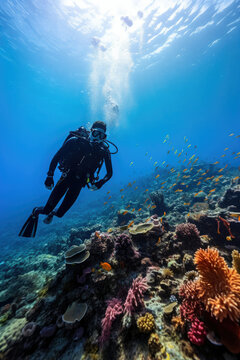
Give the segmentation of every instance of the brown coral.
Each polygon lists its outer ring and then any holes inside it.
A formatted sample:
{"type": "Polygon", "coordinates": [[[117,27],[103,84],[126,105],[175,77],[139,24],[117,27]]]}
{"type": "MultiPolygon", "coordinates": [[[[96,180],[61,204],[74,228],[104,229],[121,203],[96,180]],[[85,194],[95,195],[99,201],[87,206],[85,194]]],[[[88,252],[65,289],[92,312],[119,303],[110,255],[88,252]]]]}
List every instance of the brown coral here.
{"type": "Polygon", "coordinates": [[[185,323],[180,316],[176,316],[172,318],[171,322],[175,330],[175,331],[180,332],[180,331],[182,332],[185,326],[185,323]]]}
{"type": "Polygon", "coordinates": [[[232,253],[232,264],[233,268],[237,271],[238,274],[240,274],[240,254],[237,250],[233,250],[232,253]]]}
{"type": "Polygon", "coordinates": [[[175,276],[174,275],[174,274],[172,270],[168,268],[164,268],[162,271],[162,274],[163,278],[167,278],[175,276]]]}
{"type": "Polygon", "coordinates": [[[219,254],[218,250],[208,247],[208,250],[199,249],[195,254],[194,261],[197,267],[200,277],[198,281],[199,298],[204,304],[207,311],[211,313],[211,315],[221,322],[226,318],[229,318],[233,321],[238,322],[240,318],[240,276],[235,269],[232,269],[228,267],[225,261],[219,254]]]}

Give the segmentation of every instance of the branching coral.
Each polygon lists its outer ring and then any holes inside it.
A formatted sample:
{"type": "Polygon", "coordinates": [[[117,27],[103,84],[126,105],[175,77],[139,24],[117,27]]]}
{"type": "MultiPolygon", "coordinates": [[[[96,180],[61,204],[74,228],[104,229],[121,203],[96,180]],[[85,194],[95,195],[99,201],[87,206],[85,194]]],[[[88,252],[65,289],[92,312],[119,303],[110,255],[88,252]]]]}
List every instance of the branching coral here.
{"type": "Polygon", "coordinates": [[[101,344],[105,343],[108,339],[110,335],[111,327],[113,322],[116,318],[118,316],[122,314],[123,310],[122,304],[120,299],[115,298],[113,298],[107,302],[108,305],[106,310],[105,312],[105,316],[102,320],[102,333],[100,338],[100,342],[101,344]]]}
{"type": "Polygon", "coordinates": [[[232,253],[232,264],[233,268],[237,271],[238,274],[240,274],[240,254],[237,250],[233,250],[232,253]]]}
{"type": "Polygon", "coordinates": [[[188,337],[191,342],[196,345],[200,346],[204,344],[206,336],[206,330],[203,322],[198,319],[196,319],[192,322],[190,330],[188,332],[188,337]]]}
{"type": "Polygon", "coordinates": [[[128,291],[127,297],[124,304],[124,312],[130,315],[140,306],[143,306],[143,294],[148,288],[147,281],[146,283],[146,278],[142,278],[142,276],[140,276],[135,279],[134,279],[130,288],[128,291]]]}
{"type": "Polygon", "coordinates": [[[207,250],[199,249],[195,254],[194,261],[197,267],[200,277],[198,281],[199,298],[204,304],[207,311],[218,320],[221,322],[228,317],[233,321],[238,322],[240,318],[240,276],[235,269],[230,269],[223,258],[219,254],[217,250],[209,247],[207,250]]]}
{"type": "Polygon", "coordinates": [[[179,292],[179,296],[183,298],[182,305],[181,303],[180,310],[181,318],[191,322],[199,316],[202,312],[202,305],[199,301],[199,297],[198,282],[196,281],[190,281],[183,283],[180,287],[179,292]]]}

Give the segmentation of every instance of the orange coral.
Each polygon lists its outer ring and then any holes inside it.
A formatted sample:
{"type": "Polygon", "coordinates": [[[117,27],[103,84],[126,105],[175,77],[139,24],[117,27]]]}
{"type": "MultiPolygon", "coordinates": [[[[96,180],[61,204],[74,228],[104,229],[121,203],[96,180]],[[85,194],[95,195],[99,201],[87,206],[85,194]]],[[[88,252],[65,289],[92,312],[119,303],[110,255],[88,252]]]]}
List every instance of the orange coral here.
{"type": "Polygon", "coordinates": [[[183,331],[183,330],[185,326],[185,324],[184,320],[182,320],[180,316],[177,316],[173,317],[171,321],[176,332],[177,331],[183,331]]]}
{"type": "Polygon", "coordinates": [[[240,319],[240,276],[235,269],[232,269],[228,267],[225,261],[219,254],[218,250],[211,248],[206,249],[208,250],[200,249],[195,253],[194,263],[196,264],[200,277],[198,281],[199,297],[204,304],[207,311],[218,320],[222,322],[224,318],[229,318],[233,321],[238,322],[240,319]]]}

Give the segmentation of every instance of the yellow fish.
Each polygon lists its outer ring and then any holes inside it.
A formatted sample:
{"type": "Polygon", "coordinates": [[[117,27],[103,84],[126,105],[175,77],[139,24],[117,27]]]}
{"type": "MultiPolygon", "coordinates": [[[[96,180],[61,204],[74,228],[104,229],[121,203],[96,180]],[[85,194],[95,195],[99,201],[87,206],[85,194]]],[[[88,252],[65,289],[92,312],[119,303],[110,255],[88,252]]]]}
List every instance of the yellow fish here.
{"type": "Polygon", "coordinates": [[[233,136],[234,134],[235,133],[231,133],[230,135],[229,133],[229,136],[233,136]]]}
{"type": "Polygon", "coordinates": [[[163,164],[167,161],[163,161],[162,165],[165,165],[163,164]]]}
{"type": "Polygon", "coordinates": [[[110,228],[106,231],[109,233],[113,232],[113,230],[114,229],[110,228]]]}
{"type": "Polygon", "coordinates": [[[189,159],[190,161],[197,155],[193,154],[195,155],[192,155],[189,159]]]}
{"type": "Polygon", "coordinates": [[[224,151],[226,151],[230,148],[225,148],[224,151]]]}
{"type": "Polygon", "coordinates": [[[154,166],[156,166],[158,162],[156,161],[154,164],[154,166]]]}
{"type": "Polygon", "coordinates": [[[232,239],[231,236],[226,236],[226,240],[229,241],[233,240],[232,239]]]}
{"type": "Polygon", "coordinates": [[[180,189],[176,189],[178,190],[175,190],[175,192],[182,192],[184,190],[180,189]]]}
{"type": "Polygon", "coordinates": [[[190,202],[188,203],[185,202],[184,205],[186,206],[190,205],[190,202]]]}
{"type": "Polygon", "coordinates": [[[155,176],[156,180],[160,175],[159,174],[155,176]]]}
{"type": "Polygon", "coordinates": [[[191,147],[191,144],[190,144],[186,147],[189,148],[191,147]]]}
{"type": "Polygon", "coordinates": [[[131,167],[133,164],[133,162],[131,162],[130,165],[131,167]]]}
{"type": "Polygon", "coordinates": [[[100,262],[100,266],[105,270],[107,271],[111,271],[112,269],[111,265],[109,263],[105,262],[100,262]]]}

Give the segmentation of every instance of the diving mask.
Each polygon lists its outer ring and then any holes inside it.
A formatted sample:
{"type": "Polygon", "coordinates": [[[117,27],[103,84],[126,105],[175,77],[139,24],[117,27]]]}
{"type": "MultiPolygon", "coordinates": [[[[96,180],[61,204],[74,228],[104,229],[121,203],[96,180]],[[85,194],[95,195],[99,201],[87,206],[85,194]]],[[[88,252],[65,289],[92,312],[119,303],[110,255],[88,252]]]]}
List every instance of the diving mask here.
{"type": "Polygon", "coordinates": [[[97,128],[93,128],[92,130],[91,128],[90,141],[100,142],[104,140],[107,136],[103,129],[97,128]]]}

